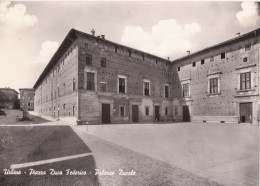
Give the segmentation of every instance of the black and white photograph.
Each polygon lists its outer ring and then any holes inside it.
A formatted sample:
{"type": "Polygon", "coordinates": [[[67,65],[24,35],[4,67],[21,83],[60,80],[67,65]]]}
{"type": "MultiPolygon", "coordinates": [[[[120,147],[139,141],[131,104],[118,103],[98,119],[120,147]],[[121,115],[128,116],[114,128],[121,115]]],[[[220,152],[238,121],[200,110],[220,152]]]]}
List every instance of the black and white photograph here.
{"type": "Polygon", "coordinates": [[[6,1],[0,0],[0,186],[259,186],[260,65],[260,1],[83,1],[6,1]]]}

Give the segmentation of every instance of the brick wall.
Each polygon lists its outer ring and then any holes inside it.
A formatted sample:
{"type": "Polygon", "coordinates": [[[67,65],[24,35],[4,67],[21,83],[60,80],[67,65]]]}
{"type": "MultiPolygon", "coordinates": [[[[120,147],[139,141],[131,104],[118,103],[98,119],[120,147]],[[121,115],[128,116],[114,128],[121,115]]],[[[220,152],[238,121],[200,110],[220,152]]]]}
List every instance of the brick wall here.
{"type": "Polygon", "coordinates": [[[173,117],[177,120],[182,120],[182,106],[188,105],[190,109],[192,121],[213,121],[238,122],[239,118],[239,103],[246,102],[253,102],[253,122],[257,124],[257,114],[256,110],[258,110],[256,103],[257,103],[259,91],[258,90],[258,79],[259,47],[259,39],[256,37],[251,37],[225,46],[214,48],[208,51],[202,52],[189,57],[189,56],[178,61],[173,62],[172,70],[174,83],[172,87],[173,94],[175,95],[173,105],[173,109],[177,108],[180,112],[176,115],[175,113],[173,117]],[[244,92],[240,91],[240,73],[244,70],[250,70],[252,75],[252,90],[244,92]],[[208,79],[215,76],[213,74],[218,74],[220,93],[215,95],[209,95],[209,84],[208,79]],[[190,98],[183,99],[181,83],[186,79],[190,79],[190,98]],[[249,44],[251,45],[251,50],[245,52],[245,46],[249,44]],[[225,53],[225,58],[221,59],[221,53],[225,53]],[[242,62],[245,57],[249,58],[247,62],[242,62]],[[210,61],[210,57],[214,56],[214,61],[210,61]],[[204,59],[204,64],[200,64],[202,59],[204,59]],[[193,62],[195,62],[197,66],[193,67],[193,62]],[[180,71],[178,71],[178,67],[180,67],[180,71]]]}
{"type": "Polygon", "coordinates": [[[81,37],[79,44],[79,88],[81,89],[79,97],[81,120],[96,123],[101,123],[102,112],[101,107],[102,103],[107,103],[111,104],[111,123],[127,123],[132,122],[131,113],[131,106],[133,103],[139,105],[139,122],[149,122],[154,121],[154,104],[158,103],[160,105],[161,119],[165,121],[171,120],[171,102],[172,96],[166,100],[164,97],[164,83],[170,84],[169,64],[167,60],[163,60],[134,50],[131,51],[131,58],[129,55],[129,49],[104,42],[100,39],[87,38],[81,37]],[[90,91],[86,90],[86,72],[94,72],[96,75],[95,91],[90,91]],[[127,78],[127,94],[118,93],[118,78],[119,74],[127,78]],[[149,97],[143,95],[143,84],[145,79],[151,81],[150,88],[151,94],[149,97]],[[86,54],[92,54],[92,65],[86,65],[86,54]],[[107,92],[105,93],[100,92],[100,82],[106,83],[107,92]],[[125,107],[125,116],[120,116],[119,112],[120,106],[125,107]],[[101,57],[106,58],[106,67],[101,67],[101,57]],[[145,116],[145,107],[149,107],[149,116],[145,116]],[[165,107],[169,107],[168,112],[168,116],[165,116],[165,107]],[[115,47],[117,47],[117,52],[115,52],[115,47]]]}
{"type": "Polygon", "coordinates": [[[76,42],[68,48],[55,66],[51,69],[49,73],[37,88],[35,91],[35,111],[40,114],[50,116],[54,118],[58,118],[68,120],[72,120],[76,122],[77,118],[77,96],[78,80],[77,76],[78,62],[78,49],[76,42]],[[75,84],[76,86],[74,91],[73,89],[73,80],[75,80],[75,84]],[[73,107],[74,109],[74,116],[73,113],[73,107]]]}

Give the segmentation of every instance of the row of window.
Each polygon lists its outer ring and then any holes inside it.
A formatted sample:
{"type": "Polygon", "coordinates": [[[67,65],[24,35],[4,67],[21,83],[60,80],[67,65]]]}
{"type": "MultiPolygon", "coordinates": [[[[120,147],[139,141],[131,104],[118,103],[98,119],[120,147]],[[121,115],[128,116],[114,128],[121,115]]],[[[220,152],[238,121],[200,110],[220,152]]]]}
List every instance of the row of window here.
{"type": "MultiPolygon", "coordinates": [[[[125,110],[125,106],[120,106],[119,109],[119,116],[125,116],[126,114],[125,110]]],[[[150,107],[146,106],[148,107],[145,107],[145,116],[149,116],[150,114],[150,107]]],[[[164,111],[166,112],[164,113],[166,117],[167,115],[168,117],[168,108],[166,107],[164,111]]]]}
{"type": "MultiPolygon", "coordinates": [[[[251,44],[247,44],[249,45],[245,45],[245,52],[250,51],[251,49],[251,44]]],[[[220,58],[222,59],[226,58],[226,53],[224,52],[220,54],[220,58]]],[[[201,65],[205,64],[205,59],[201,59],[200,61],[201,65]]],[[[248,62],[248,57],[244,57],[243,60],[243,62],[248,62]]],[[[214,56],[211,56],[209,61],[212,62],[214,61],[214,56]]],[[[193,62],[192,65],[192,67],[196,67],[196,62],[193,62]]],[[[177,67],[177,69],[179,72],[181,68],[179,67],[177,67]]]]}
{"type": "MultiPolygon", "coordinates": [[[[127,78],[123,76],[119,76],[118,79],[118,93],[127,93],[127,78]]],[[[95,73],[91,72],[87,72],[87,90],[92,90],[92,91],[96,90],[95,87],[95,73]]],[[[151,82],[148,80],[144,80],[144,83],[143,88],[144,86],[143,94],[146,96],[151,96],[151,82]]],[[[164,96],[165,98],[169,98],[170,94],[170,88],[168,84],[165,84],[164,87],[164,96]]],[[[100,82],[100,90],[101,92],[105,92],[107,91],[106,87],[106,83],[104,82],[100,82]]]]}
{"type": "MultiPolygon", "coordinates": [[[[240,73],[240,90],[244,90],[251,89],[251,72],[246,72],[244,73],[240,73]]],[[[219,77],[209,78],[209,93],[212,94],[218,93],[220,92],[219,87],[219,77]]],[[[183,97],[189,97],[190,95],[190,83],[184,83],[182,86],[182,91],[183,97]]]]}
{"type": "MultiPolygon", "coordinates": [[[[93,64],[92,61],[92,55],[90,54],[86,54],[86,64],[88,65],[92,65],[93,64]]],[[[100,65],[102,67],[106,67],[106,58],[102,57],[101,56],[100,65]]],[[[167,62],[165,63],[166,67],[168,66],[167,62]]],[[[157,65],[158,61],[156,58],[156,63],[157,65]]],[[[131,53],[129,53],[129,56],[131,56],[131,53]]],[[[143,61],[144,59],[144,55],[142,55],[143,57],[143,61]]]]}

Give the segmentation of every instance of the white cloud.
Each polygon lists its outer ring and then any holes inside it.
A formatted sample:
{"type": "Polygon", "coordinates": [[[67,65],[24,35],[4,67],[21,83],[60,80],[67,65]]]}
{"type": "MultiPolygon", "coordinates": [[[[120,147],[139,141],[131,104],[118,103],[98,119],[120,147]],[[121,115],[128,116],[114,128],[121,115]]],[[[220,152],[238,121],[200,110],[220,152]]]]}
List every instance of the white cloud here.
{"type": "Polygon", "coordinates": [[[257,6],[255,2],[242,2],[241,4],[242,10],[238,12],[237,12],[236,16],[240,24],[245,27],[254,26],[255,26],[260,23],[260,18],[259,18],[257,10],[257,6]]]}
{"type": "Polygon", "coordinates": [[[188,50],[190,50],[191,46],[190,38],[197,34],[201,31],[201,27],[197,23],[187,24],[183,26],[178,24],[176,20],[172,19],[167,20],[162,20],[157,24],[153,26],[151,32],[147,32],[143,30],[140,26],[126,26],[123,35],[121,39],[123,44],[157,55],[165,58],[167,57],[171,57],[171,59],[179,57],[184,54],[188,50]]]}
{"type": "Polygon", "coordinates": [[[5,24],[9,26],[16,27],[24,27],[33,26],[37,21],[38,20],[36,16],[34,15],[30,15],[26,13],[26,6],[23,4],[15,4],[14,6],[10,7],[9,8],[10,2],[0,2],[0,22],[5,24]]]}
{"type": "Polygon", "coordinates": [[[48,63],[58,48],[59,47],[59,43],[55,41],[46,41],[41,45],[41,49],[38,56],[35,58],[35,62],[38,63],[48,63]]]}

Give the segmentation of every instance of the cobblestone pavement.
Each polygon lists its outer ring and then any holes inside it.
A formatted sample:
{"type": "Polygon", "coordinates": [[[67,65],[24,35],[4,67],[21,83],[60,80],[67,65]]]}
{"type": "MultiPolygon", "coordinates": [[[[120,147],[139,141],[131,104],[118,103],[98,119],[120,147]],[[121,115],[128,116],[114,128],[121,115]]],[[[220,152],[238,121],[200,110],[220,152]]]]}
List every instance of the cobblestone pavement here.
{"type": "Polygon", "coordinates": [[[203,185],[207,186],[214,185],[219,185],[219,184],[204,178],[195,175],[176,167],[173,167],[166,163],[158,160],[156,160],[131,150],[117,145],[94,136],[90,135],[85,131],[81,128],[77,126],[71,126],[74,130],[81,138],[87,145],[91,150],[95,159],[97,170],[109,172],[114,171],[116,175],[99,175],[99,180],[100,184],[105,186],[114,185],[118,186],[129,185],[137,186],[140,185],[147,185],[151,186],[166,185],[193,186],[198,186],[203,185]],[[118,169],[121,169],[125,172],[135,171],[136,175],[131,175],[127,176],[119,175],[118,169]]]}

